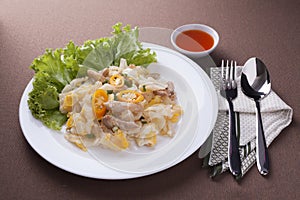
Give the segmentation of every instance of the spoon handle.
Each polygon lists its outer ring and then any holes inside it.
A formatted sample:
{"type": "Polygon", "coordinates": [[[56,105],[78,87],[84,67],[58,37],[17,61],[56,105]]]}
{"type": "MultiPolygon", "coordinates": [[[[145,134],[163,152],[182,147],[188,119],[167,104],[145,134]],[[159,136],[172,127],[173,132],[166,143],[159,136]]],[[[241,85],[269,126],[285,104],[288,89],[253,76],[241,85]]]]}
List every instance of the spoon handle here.
{"type": "Polygon", "coordinates": [[[241,163],[239,151],[239,146],[236,135],[236,131],[235,114],[233,109],[233,105],[232,101],[228,99],[229,109],[229,130],[228,149],[228,157],[229,167],[231,172],[234,176],[238,176],[241,175],[241,163]]]}
{"type": "Polygon", "coordinates": [[[269,158],[266,143],[263,127],[261,115],[260,106],[260,102],[257,100],[255,100],[256,106],[256,115],[257,119],[256,132],[256,152],[257,166],[260,173],[260,174],[265,175],[267,175],[269,171],[269,158]]]}

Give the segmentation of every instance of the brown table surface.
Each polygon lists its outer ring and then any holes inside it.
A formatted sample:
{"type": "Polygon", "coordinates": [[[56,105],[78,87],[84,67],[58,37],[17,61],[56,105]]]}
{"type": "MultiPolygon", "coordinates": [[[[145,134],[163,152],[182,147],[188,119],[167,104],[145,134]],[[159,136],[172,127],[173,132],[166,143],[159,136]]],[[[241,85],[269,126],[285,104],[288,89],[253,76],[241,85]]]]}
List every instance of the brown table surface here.
{"type": "Polygon", "coordinates": [[[28,1],[2,0],[0,4],[0,44],[1,96],[0,173],[0,199],[132,199],[238,199],[242,198],[253,199],[300,199],[300,175],[299,171],[300,141],[299,137],[300,67],[300,32],[299,15],[300,5],[298,1],[244,1],[164,0],[123,1],[119,0],[106,1],[86,0],[61,1],[55,0],[46,1],[32,0],[28,1]],[[202,160],[198,159],[196,152],[179,164],[162,172],[142,178],[112,181],[91,179],[72,174],[60,169],[49,163],[37,154],[30,146],[23,135],[19,124],[18,115],[19,102],[23,91],[33,75],[33,71],[28,68],[34,58],[42,54],[46,48],[55,48],[62,47],[71,39],[79,44],[88,39],[94,39],[107,35],[111,32],[111,26],[119,21],[141,27],[162,27],[171,29],[187,23],[201,23],[213,26],[220,33],[220,44],[211,56],[218,64],[222,58],[235,60],[242,65],[249,57],[254,56],[262,58],[267,65],[271,74],[273,90],[277,92],[286,103],[294,109],[293,121],[291,125],[282,131],[269,148],[271,160],[271,173],[266,178],[259,175],[256,167],[252,167],[240,183],[236,182],[229,173],[224,174],[214,180],[210,180],[208,170],[201,168],[202,160]]]}

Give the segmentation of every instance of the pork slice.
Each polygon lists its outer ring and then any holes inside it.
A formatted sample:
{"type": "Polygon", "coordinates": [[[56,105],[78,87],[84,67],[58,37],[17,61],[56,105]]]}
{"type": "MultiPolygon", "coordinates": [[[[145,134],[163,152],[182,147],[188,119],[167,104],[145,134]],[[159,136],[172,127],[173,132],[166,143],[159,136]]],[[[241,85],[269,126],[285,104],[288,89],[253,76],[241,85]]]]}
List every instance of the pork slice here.
{"type": "Polygon", "coordinates": [[[107,109],[110,110],[114,113],[120,113],[125,110],[129,110],[134,113],[142,112],[143,110],[143,106],[140,104],[131,103],[118,101],[109,101],[105,103],[104,103],[107,109]]]}
{"type": "Polygon", "coordinates": [[[104,82],[106,79],[106,78],[108,75],[109,70],[106,68],[98,72],[93,70],[88,70],[87,73],[88,77],[94,79],[96,81],[104,82]]]}
{"type": "Polygon", "coordinates": [[[164,89],[153,91],[154,94],[157,95],[164,97],[164,96],[168,97],[172,100],[174,100],[176,98],[174,90],[174,85],[173,83],[169,81],[170,82],[167,82],[168,87],[165,89],[164,89]]]}
{"type": "Polygon", "coordinates": [[[168,91],[172,93],[173,92],[174,94],[174,90],[175,88],[173,82],[169,81],[167,82],[168,88],[167,86],[168,91]]]}
{"type": "Polygon", "coordinates": [[[158,80],[160,78],[160,74],[158,73],[151,73],[146,77],[151,77],[156,80],[158,80]]]}
{"type": "Polygon", "coordinates": [[[105,103],[106,108],[111,111],[111,114],[116,117],[122,120],[127,121],[132,121],[140,119],[140,118],[142,115],[143,110],[143,106],[141,104],[137,104],[125,102],[115,101],[110,101],[105,103]]]}
{"type": "Polygon", "coordinates": [[[115,126],[119,127],[122,130],[126,131],[130,131],[134,130],[139,129],[141,128],[141,124],[136,123],[132,121],[126,121],[119,119],[118,118],[111,115],[105,115],[102,119],[103,124],[108,128],[110,129],[114,127],[115,126]]]}

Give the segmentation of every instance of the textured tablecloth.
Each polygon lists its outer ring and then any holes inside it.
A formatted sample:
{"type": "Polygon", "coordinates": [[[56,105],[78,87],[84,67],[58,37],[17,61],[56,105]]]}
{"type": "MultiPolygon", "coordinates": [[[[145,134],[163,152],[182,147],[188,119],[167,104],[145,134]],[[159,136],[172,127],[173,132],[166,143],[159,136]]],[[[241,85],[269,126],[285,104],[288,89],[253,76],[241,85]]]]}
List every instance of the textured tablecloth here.
{"type": "Polygon", "coordinates": [[[0,121],[1,125],[0,142],[0,199],[7,199],[173,199],[300,199],[300,175],[299,171],[300,161],[299,133],[300,109],[300,85],[299,55],[300,45],[299,36],[300,32],[299,15],[300,5],[298,1],[258,1],[178,0],[151,0],[131,1],[111,0],[113,1],[95,0],[80,1],[36,0],[21,1],[17,0],[0,0],[0,66],[1,114],[0,121]],[[65,46],[70,39],[79,44],[88,39],[94,39],[108,35],[111,31],[111,26],[119,21],[141,27],[160,27],[172,29],[178,26],[189,23],[201,23],[210,25],[216,29],[220,35],[220,43],[211,56],[218,65],[221,59],[235,59],[238,64],[243,64],[249,57],[256,56],[261,58],[268,67],[272,80],[272,87],[283,100],[294,109],[293,122],[275,140],[269,149],[271,169],[269,176],[265,178],[258,174],[256,169],[252,168],[239,184],[230,176],[222,175],[213,180],[209,179],[208,171],[201,168],[202,161],[197,158],[197,151],[184,161],[168,170],[149,176],[132,180],[112,181],[91,179],[75,175],[62,170],[49,163],[41,157],[32,149],[23,136],[18,119],[18,107],[23,90],[33,76],[33,72],[27,68],[36,56],[43,54],[45,48],[56,48],[65,46]]]}

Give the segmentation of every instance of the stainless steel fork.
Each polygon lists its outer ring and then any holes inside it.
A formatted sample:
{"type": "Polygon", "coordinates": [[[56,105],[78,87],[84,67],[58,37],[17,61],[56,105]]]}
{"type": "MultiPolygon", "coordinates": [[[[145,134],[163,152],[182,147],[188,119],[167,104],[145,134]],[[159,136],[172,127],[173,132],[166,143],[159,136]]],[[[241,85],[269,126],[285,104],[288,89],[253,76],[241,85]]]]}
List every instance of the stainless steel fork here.
{"type": "Polygon", "coordinates": [[[234,176],[240,176],[241,174],[241,162],[239,152],[239,145],[237,141],[236,132],[235,114],[234,112],[233,105],[232,101],[237,97],[237,84],[235,80],[235,74],[236,62],[231,61],[230,64],[230,68],[229,66],[229,62],[227,59],[225,74],[224,73],[224,60],[222,60],[221,69],[221,74],[222,80],[220,93],[227,101],[229,105],[229,127],[228,148],[228,156],[229,168],[231,172],[234,176]]]}

